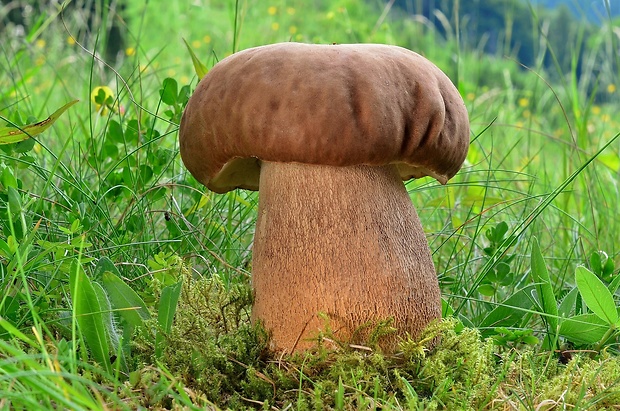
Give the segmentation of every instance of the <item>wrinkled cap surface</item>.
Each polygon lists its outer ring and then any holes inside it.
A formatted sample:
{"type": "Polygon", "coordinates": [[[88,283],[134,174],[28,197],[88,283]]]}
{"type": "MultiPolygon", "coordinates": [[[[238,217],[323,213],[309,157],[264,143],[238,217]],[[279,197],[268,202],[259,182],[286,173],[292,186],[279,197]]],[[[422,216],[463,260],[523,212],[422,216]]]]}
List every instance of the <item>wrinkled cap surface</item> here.
{"type": "Polygon", "coordinates": [[[306,163],[336,166],[395,164],[404,180],[431,175],[443,184],[457,173],[465,159],[469,144],[469,125],[467,111],[460,95],[448,77],[432,63],[420,55],[401,47],[373,44],[337,45],[314,45],[295,43],[282,43],[248,49],[229,56],[216,64],[200,82],[186,107],[181,121],[179,139],[182,159],[188,170],[202,183],[215,192],[221,193],[237,188],[258,190],[261,161],[306,163]]]}

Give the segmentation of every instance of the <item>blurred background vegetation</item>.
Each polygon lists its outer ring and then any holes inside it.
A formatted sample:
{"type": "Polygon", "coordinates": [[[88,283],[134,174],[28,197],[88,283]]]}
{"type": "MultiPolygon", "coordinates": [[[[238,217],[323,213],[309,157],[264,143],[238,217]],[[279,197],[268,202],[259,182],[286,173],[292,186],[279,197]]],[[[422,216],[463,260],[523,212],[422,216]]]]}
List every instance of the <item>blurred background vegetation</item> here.
{"type": "MultiPolygon", "coordinates": [[[[584,61],[591,58],[589,53],[601,39],[600,27],[606,22],[617,20],[620,13],[620,3],[616,2],[581,0],[541,0],[537,1],[515,0],[396,0],[394,4],[411,15],[422,16],[440,32],[444,35],[456,35],[455,29],[450,22],[459,21],[460,43],[467,47],[500,57],[509,56],[525,66],[546,70],[556,81],[558,75],[570,73],[576,70],[578,78],[585,75],[584,61]]],[[[617,61],[598,62],[613,65],[612,70],[617,69],[617,61]]],[[[605,93],[599,93],[596,98],[601,98],[605,93]]]]}
{"type": "Polygon", "coordinates": [[[97,407],[100,390],[119,409],[132,397],[131,405],[170,407],[173,401],[190,405],[198,397],[226,404],[255,404],[272,393],[278,405],[327,401],[372,401],[398,408],[399,401],[425,405],[447,403],[535,409],[551,396],[571,408],[583,400],[596,407],[603,401],[617,406],[620,363],[617,359],[620,249],[620,158],[618,105],[620,101],[620,21],[617,1],[434,0],[186,0],[182,1],[114,0],[35,1],[3,0],[0,4],[0,134],[35,129],[61,106],[68,109],[45,133],[0,147],[0,409],[37,407],[77,409],[72,401],[97,407]],[[359,355],[353,359],[318,358],[314,369],[307,363],[291,365],[286,376],[263,356],[261,335],[252,331],[247,316],[249,308],[248,286],[257,195],[239,190],[222,196],[209,193],[186,172],[178,155],[177,132],[182,110],[198,80],[187,45],[208,68],[236,50],[283,41],[322,43],[374,42],[399,45],[423,54],[445,71],[460,90],[470,114],[472,142],[463,170],[445,187],[424,178],[406,183],[424,225],[441,285],[445,314],[456,319],[444,341],[460,341],[455,329],[466,325],[470,360],[435,358],[428,367],[417,359],[405,366],[359,355]],[[591,363],[587,379],[581,366],[562,368],[555,355],[563,350],[596,353],[608,368],[591,363]],[[577,289],[576,267],[582,265],[581,279],[598,279],[606,291],[587,294],[577,289]],[[499,380],[477,384],[477,360],[483,359],[499,380]],[[369,360],[381,365],[371,379],[348,366],[369,360]],[[605,294],[604,322],[583,300],[605,294]],[[565,330],[553,328],[551,318],[564,318],[565,330]],[[445,374],[428,376],[439,362],[445,374]],[[199,304],[188,283],[204,294],[199,304]],[[83,319],[97,320],[98,327],[84,327],[83,319]],[[468,378],[449,377],[465,367],[468,378]],[[129,310],[119,302],[129,302],[140,310],[129,310]]]}

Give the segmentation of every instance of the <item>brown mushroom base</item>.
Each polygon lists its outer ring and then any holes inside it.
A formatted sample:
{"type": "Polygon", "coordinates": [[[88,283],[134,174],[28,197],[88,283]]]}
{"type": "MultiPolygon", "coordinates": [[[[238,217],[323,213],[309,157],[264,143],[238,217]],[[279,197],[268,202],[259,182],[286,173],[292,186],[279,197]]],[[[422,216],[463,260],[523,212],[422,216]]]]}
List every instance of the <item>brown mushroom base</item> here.
{"type": "Polygon", "coordinates": [[[395,350],[398,336],[410,335],[415,336],[432,320],[441,316],[440,291],[428,244],[418,217],[403,183],[394,166],[373,167],[369,166],[339,167],[297,164],[283,164],[263,162],[260,175],[259,208],[253,252],[253,285],[256,299],[252,314],[253,320],[260,320],[271,333],[271,349],[290,352],[309,348],[316,344],[316,337],[326,326],[325,314],[329,319],[329,326],[336,339],[364,345],[370,329],[363,327],[391,317],[398,331],[379,343],[385,351],[395,350]]]}

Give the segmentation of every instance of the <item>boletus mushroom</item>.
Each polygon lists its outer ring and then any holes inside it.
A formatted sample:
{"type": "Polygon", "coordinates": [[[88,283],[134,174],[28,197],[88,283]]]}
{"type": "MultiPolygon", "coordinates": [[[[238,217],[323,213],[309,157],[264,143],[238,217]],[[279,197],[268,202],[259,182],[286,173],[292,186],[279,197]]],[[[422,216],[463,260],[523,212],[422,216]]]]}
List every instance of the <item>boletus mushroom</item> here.
{"type": "Polygon", "coordinates": [[[251,319],[261,321],[271,335],[271,349],[290,352],[310,348],[317,342],[316,337],[327,325],[337,340],[363,344],[374,324],[391,317],[396,331],[378,344],[386,351],[394,351],[399,336],[417,336],[430,321],[441,316],[440,289],[425,234],[402,180],[431,176],[444,185],[462,167],[469,145],[469,120],[462,98],[447,76],[426,58],[401,47],[374,44],[322,45],[283,43],[247,49],[219,61],[199,83],[184,112],[180,127],[180,152],[186,168],[209,189],[220,194],[238,188],[260,191],[253,250],[252,281],[255,297],[251,319]]]}

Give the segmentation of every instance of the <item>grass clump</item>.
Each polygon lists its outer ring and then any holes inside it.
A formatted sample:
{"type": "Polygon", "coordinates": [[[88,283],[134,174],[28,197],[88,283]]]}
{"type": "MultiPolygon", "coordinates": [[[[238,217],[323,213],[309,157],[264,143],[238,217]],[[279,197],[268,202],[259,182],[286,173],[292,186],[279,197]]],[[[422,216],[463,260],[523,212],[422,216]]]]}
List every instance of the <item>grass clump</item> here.
{"type": "Polygon", "coordinates": [[[620,402],[620,363],[617,356],[604,353],[594,359],[591,352],[563,352],[559,362],[557,356],[540,354],[530,349],[513,353],[512,360],[507,365],[505,380],[498,386],[495,403],[509,409],[538,409],[549,410],[558,407],[568,407],[573,409],[614,410],[620,402]]]}

